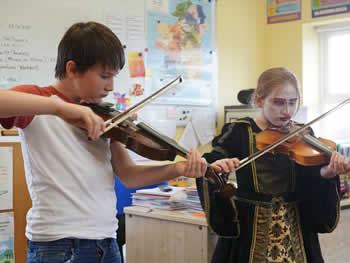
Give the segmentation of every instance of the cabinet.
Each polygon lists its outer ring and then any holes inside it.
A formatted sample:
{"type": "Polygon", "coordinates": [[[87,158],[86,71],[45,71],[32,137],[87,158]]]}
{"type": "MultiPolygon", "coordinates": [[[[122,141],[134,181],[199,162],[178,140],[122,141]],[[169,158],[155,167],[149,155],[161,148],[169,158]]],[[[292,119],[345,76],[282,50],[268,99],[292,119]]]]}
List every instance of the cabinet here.
{"type": "Polygon", "coordinates": [[[246,105],[232,105],[228,106],[224,106],[224,111],[225,123],[229,123],[236,119],[246,117],[250,117],[254,118],[259,113],[259,109],[246,105]]]}
{"type": "Polygon", "coordinates": [[[216,243],[216,235],[209,230],[205,217],[200,217],[189,215],[176,211],[151,210],[148,208],[133,206],[124,208],[126,219],[126,263],[133,263],[163,262],[172,263],[189,263],[210,262],[216,243]]]}

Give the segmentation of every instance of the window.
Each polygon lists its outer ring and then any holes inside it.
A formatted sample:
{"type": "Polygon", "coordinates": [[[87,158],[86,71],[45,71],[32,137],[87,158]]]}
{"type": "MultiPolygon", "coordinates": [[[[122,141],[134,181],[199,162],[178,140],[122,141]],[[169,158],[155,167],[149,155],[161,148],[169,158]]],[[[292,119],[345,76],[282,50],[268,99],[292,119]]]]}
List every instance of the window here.
{"type": "MultiPolygon", "coordinates": [[[[319,30],[320,36],[320,86],[321,90],[320,103],[321,114],[350,97],[350,25],[347,27],[319,30]]],[[[350,102],[349,104],[328,116],[324,119],[320,121],[320,136],[334,140],[338,142],[350,142],[350,102]]]]}

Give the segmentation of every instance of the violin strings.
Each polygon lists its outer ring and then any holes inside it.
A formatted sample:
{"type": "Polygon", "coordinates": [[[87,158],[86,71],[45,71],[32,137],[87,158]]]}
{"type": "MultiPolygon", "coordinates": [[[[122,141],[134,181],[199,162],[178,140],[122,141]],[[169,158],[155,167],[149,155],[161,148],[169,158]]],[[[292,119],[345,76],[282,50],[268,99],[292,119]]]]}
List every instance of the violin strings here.
{"type": "Polygon", "coordinates": [[[306,135],[302,137],[302,140],[307,143],[324,152],[330,155],[332,154],[334,150],[327,145],[323,143],[316,138],[311,135],[306,135]]]}
{"type": "Polygon", "coordinates": [[[156,138],[158,138],[163,142],[164,142],[170,146],[171,146],[177,150],[185,156],[188,154],[188,151],[177,143],[176,141],[169,137],[160,133],[153,128],[147,124],[143,122],[141,122],[137,124],[138,128],[139,126],[140,128],[156,138]]]}

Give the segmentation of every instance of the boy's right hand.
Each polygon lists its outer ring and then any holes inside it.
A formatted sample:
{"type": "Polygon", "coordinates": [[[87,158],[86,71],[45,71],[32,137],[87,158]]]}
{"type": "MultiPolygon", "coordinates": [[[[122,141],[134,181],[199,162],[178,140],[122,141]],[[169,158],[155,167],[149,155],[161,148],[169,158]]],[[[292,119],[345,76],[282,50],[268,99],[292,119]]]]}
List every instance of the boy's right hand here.
{"type": "Polygon", "coordinates": [[[229,173],[234,171],[235,169],[235,168],[239,167],[239,162],[240,162],[238,158],[224,158],[226,159],[222,159],[218,160],[211,164],[211,165],[214,169],[216,172],[225,173],[229,173]]]}
{"type": "Polygon", "coordinates": [[[70,103],[64,103],[59,103],[56,116],[58,116],[67,122],[75,126],[86,129],[88,133],[88,137],[94,140],[98,139],[100,135],[104,129],[104,120],[93,112],[89,107],[79,105],[70,103]]]}

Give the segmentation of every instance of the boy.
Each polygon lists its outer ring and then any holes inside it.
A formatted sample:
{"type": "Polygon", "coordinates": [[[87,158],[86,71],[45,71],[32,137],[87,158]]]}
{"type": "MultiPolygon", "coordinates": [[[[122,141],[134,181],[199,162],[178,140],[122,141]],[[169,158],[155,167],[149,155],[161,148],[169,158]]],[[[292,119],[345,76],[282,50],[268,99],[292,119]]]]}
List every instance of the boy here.
{"type": "MultiPolygon", "coordinates": [[[[206,163],[196,151],[191,151],[186,161],[160,167],[135,165],[125,148],[119,142],[102,139],[95,141],[87,140],[85,131],[68,125],[62,121],[49,116],[18,116],[0,120],[3,126],[9,128],[15,125],[20,128],[20,133],[28,187],[32,200],[33,206],[28,213],[26,233],[28,240],[28,263],[47,262],[53,263],[62,262],[91,262],[116,263],[121,261],[115,238],[115,232],[117,228],[113,171],[126,187],[134,188],[167,180],[182,175],[190,177],[199,177],[205,173],[206,163]]],[[[14,90],[42,95],[77,104],[82,100],[98,104],[113,88],[113,79],[124,66],[125,61],[123,48],[119,40],[110,29],[101,24],[90,22],[88,23],[77,23],[70,27],[63,37],[59,45],[55,74],[57,81],[55,85],[42,88],[31,85],[15,87],[14,90]]]]}

